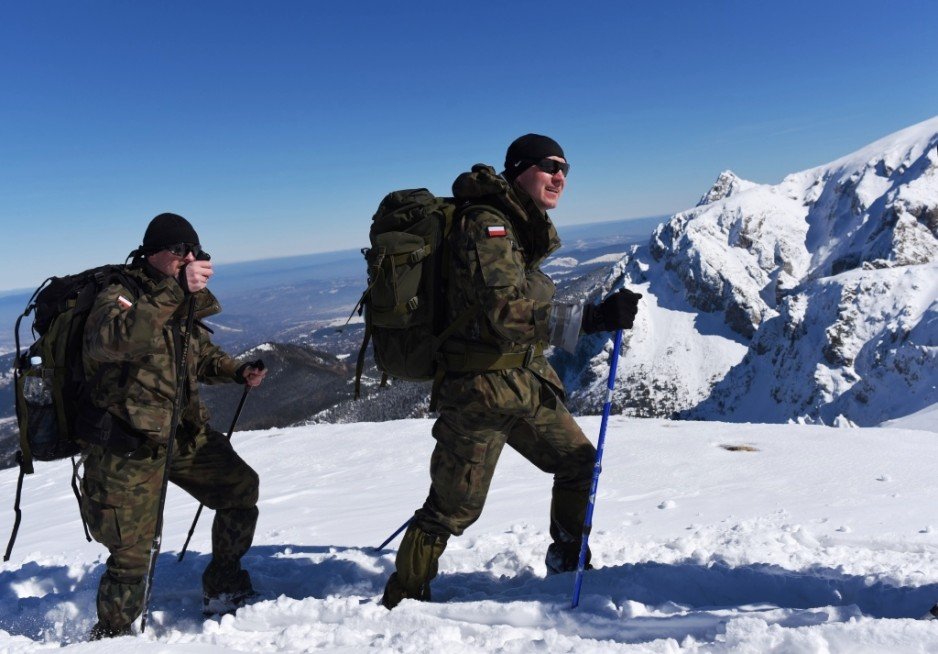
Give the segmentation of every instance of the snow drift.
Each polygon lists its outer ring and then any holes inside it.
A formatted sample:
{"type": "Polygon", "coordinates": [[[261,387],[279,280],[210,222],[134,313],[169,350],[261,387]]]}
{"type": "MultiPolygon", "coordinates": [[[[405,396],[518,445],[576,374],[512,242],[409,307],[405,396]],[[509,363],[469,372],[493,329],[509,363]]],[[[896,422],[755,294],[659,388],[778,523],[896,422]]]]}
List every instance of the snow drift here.
{"type": "MultiPolygon", "coordinates": [[[[95,619],[95,593],[107,553],[100,545],[85,543],[69,485],[69,461],[45,464],[26,480],[23,525],[11,561],[0,565],[0,651],[19,654],[56,650],[97,653],[216,652],[485,652],[832,652],[938,651],[936,623],[917,621],[938,598],[938,485],[933,468],[938,446],[934,433],[904,429],[834,429],[817,426],[681,422],[615,417],[610,421],[591,543],[596,569],[586,573],[579,609],[570,610],[573,573],[547,577],[543,559],[548,543],[549,478],[512,451],[503,453],[483,516],[463,537],[451,540],[433,588],[433,604],[407,600],[390,613],[377,603],[396,552],[372,550],[423,502],[429,483],[427,467],[433,443],[429,420],[315,426],[235,434],[235,447],[261,475],[260,517],[254,545],[244,560],[262,597],[255,603],[221,619],[201,616],[200,574],[210,555],[210,514],[204,515],[184,562],[175,561],[197,504],[173,486],[168,499],[166,529],[154,583],[151,618],[145,635],[94,643],[84,642],[95,619]]],[[[12,498],[17,471],[0,471],[0,498],[12,498]]],[[[587,435],[598,433],[599,417],[579,419],[587,435]]],[[[0,530],[9,529],[11,512],[0,513],[0,530]]]]}

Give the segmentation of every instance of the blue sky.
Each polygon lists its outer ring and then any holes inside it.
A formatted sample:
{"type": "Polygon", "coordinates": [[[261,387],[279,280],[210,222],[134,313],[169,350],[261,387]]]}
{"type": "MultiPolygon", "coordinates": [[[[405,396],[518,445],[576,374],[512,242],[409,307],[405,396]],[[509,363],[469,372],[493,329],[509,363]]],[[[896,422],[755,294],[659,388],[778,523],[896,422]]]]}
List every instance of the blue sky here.
{"type": "Polygon", "coordinates": [[[45,1],[0,3],[0,209],[7,252],[0,262],[0,289],[34,286],[47,276],[121,260],[139,241],[150,217],[167,210],[188,216],[216,261],[227,262],[366,246],[370,217],[384,193],[397,188],[423,186],[444,195],[457,174],[480,160],[500,167],[509,141],[530,131],[551,135],[562,144],[573,167],[565,195],[553,216],[562,225],[671,213],[691,206],[724,168],[757,182],[778,182],[785,174],[831,161],[876,139],[938,114],[938,3],[920,1],[872,2],[570,2],[333,2],[45,1]]]}

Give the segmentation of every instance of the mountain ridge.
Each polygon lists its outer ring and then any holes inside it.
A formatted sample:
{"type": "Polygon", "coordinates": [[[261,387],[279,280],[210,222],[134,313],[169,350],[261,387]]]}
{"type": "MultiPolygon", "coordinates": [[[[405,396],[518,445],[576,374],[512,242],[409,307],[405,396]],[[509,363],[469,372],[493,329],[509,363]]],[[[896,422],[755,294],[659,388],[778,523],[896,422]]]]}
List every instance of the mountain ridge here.
{"type": "MultiPolygon", "coordinates": [[[[870,425],[913,412],[935,402],[938,379],[938,287],[934,282],[938,257],[938,117],[880,139],[831,163],[789,175],[776,185],[748,183],[725,170],[695,208],[677,214],[657,228],[646,245],[636,246],[611,269],[601,287],[607,292],[625,285],[647,294],[634,328],[628,335],[615,398],[626,413],[699,419],[795,421],[870,425]],[[686,321],[691,316],[691,333],[673,327],[686,321]]],[[[584,382],[571,393],[579,411],[595,410],[601,396],[606,343],[585,343],[567,376],[584,382]]]]}

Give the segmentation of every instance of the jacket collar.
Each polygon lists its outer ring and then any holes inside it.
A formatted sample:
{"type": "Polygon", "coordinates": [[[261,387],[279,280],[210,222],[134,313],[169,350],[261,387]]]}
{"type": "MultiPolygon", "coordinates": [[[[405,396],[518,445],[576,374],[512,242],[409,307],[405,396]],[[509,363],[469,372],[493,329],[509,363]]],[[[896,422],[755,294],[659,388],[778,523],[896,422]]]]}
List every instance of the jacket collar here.
{"type": "Polygon", "coordinates": [[[479,204],[490,205],[502,211],[511,222],[526,253],[531,265],[537,265],[545,258],[560,247],[561,243],[555,228],[547,213],[540,210],[529,195],[517,185],[510,183],[503,177],[497,174],[493,167],[482,164],[475,164],[470,171],[462,174],[453,182],[453,194],[459,204],[479,204]]]}

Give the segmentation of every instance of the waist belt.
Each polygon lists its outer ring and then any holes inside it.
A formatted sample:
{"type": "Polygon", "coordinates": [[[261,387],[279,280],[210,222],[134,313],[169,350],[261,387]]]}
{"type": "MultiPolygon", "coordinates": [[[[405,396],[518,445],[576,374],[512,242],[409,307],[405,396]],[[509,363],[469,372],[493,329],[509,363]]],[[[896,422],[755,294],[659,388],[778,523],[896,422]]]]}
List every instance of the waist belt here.
{"type": "Polygon", "coordinates": [[[457,343],[447,343],[439,355],[445,372],[481,372],[528,367],[534,358],[543,354],[544,348],[543,344],[532,345],[526,351],[506,353],[495,350],[489,350],[478,344],[457,343]]]}

